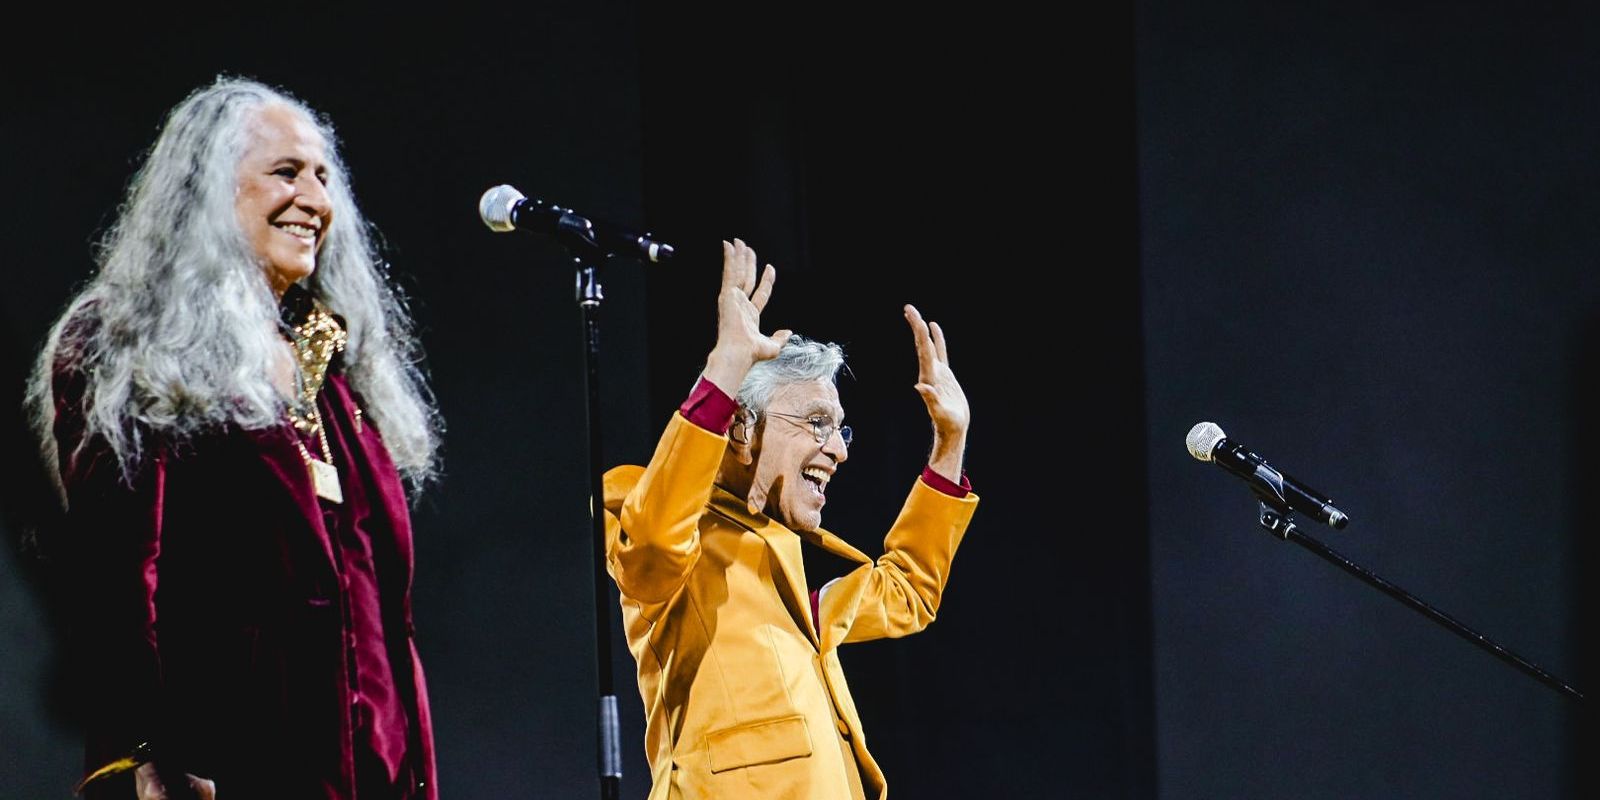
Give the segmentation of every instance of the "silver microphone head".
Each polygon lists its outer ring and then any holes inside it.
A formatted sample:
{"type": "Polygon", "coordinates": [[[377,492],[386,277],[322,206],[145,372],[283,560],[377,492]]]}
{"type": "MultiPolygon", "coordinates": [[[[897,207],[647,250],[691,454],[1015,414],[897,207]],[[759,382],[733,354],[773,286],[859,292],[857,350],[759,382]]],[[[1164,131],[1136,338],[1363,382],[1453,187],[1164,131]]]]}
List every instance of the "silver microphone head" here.
{"type": "Polygon", "coordinates": [[[1186,439],[1186,445],[1189,452],[1194,458],[1204,462],[1212,461],[1212,453],[1219,442],[1226,437],[1224,432],[1217,424],[1210,422],[1202,422],[1195,425],[1188,433],[1186,439]]]}
{"type": "Polygon", "coordinates": [[[525,199],[524,195],[510,185],[500,185],[487,190],[480,199],[479,206],[480,217],[486,226],[496,232],[508,232],[516,229],[510,215],[517,204],[525,199]]]}

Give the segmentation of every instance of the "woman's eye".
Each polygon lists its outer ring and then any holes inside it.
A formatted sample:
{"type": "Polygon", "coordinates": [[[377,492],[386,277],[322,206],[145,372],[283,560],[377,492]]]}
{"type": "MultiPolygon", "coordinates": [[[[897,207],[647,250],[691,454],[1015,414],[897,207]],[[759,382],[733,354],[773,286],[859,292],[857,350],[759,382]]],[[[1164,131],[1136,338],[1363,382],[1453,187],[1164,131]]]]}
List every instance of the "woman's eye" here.
{"type": "Polygon", "coordinates": [[[297,173],[293,167],[286,166],[276,169],[272,174],[277,176],[292,180],[296,177],[297,173]]]}

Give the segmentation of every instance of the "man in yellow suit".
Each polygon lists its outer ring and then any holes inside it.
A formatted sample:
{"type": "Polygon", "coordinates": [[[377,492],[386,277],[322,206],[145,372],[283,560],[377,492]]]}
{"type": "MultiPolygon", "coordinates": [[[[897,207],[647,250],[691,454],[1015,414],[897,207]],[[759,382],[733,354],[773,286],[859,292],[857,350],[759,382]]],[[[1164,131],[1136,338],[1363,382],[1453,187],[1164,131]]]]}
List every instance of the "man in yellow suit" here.
{"type": "Polygon", "coordinates": [[[869,750],[835,650],[840,643],[914,634],[934,619],[953,556],[978,501],[961,471],[970,414],[965,394],[951,371],[943,331],[906,305],[919,365],[918,390],[934,427],[931,456],[884,541],[884,555],[875,561],[820,526],[827,485],[848,456],[850,434],[833,380],[844,361],[841,348],[780,332],[761,334],[760,314],[772,292],[776,270],[769,264],[758,278],[755,253],[737,239],[725,244],[717,340],[697,385],[667,427],[648,466],[616,467],[605,476],[608,570],[620,588],[625,626],[647,715],[646,748],[652,771],[651,800],[675,798],[885,798],[887,785],[869,750]],[[802,547],[818,547],[859,565],[853,571],[812,592],[803,571],[802,547]]]}

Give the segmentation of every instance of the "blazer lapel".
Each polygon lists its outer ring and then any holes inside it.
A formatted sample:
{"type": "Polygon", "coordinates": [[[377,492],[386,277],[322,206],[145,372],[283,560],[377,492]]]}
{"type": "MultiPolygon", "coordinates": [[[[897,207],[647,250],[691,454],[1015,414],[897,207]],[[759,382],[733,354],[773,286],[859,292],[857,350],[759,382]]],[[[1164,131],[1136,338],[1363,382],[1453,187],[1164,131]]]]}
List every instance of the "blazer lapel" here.
{"type": "Polygon", "coordinates": [[[809,593],[806,588],[799,535],[762,514],[754,515],[749,513],[746,501],[719,487],[714,487],[711,502],[712,509],[720,515],[761,537],[766,543],[778,570],[777,588],[789,612],[814,646],[820,648],[820,642],[810,609],[809,593]]]}
{"type": "MultiPolygon", "coordinates": [[[[858,597],[857,585],[867,578],[868,573],[858,568],[838,579],[823,595],[818,611],[834,612],[819,614],[828,621],[828,626],[820,632],[819,651],[824,652],[836,648],[852,624],[855,611],[853,602],[841,604],[839,598],[852,599],[858,597]]],[[[823,529],[801,534],[807,542],[837,556],[864,566],[872,564],[873,560],[864,553],[839,537],[823,529]]]]}
{"type": "Polygon", "coordinates": [[[828,552],[854,562],[861,563],[871,563],[872,559],[864,553],[839,537],[823,529],[799,535],[814,545],[821,547],[828,552]]]}

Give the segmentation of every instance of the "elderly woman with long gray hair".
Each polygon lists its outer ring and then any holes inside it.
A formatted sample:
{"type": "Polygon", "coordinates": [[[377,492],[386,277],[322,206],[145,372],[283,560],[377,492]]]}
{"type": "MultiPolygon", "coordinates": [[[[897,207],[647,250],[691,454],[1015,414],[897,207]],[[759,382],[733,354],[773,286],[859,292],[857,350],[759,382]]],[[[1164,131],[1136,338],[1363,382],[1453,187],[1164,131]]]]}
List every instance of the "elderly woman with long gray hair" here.
{"type": "Polygon", "coordinates": [[[404,301],[389,284],[327,122],[296,99],[252,81],[224,78],[190,95],[171,111],[98,251],[98,270],[53,327],[30,385],[29,410],[68,512],[54,549],[71,577],[72,658],[87,712],[85,793],[101,797],[350,798],[436,798],[428,704],[411,619],[412,536],[406,497],[435,475],[440,424],[404,301]]]}

